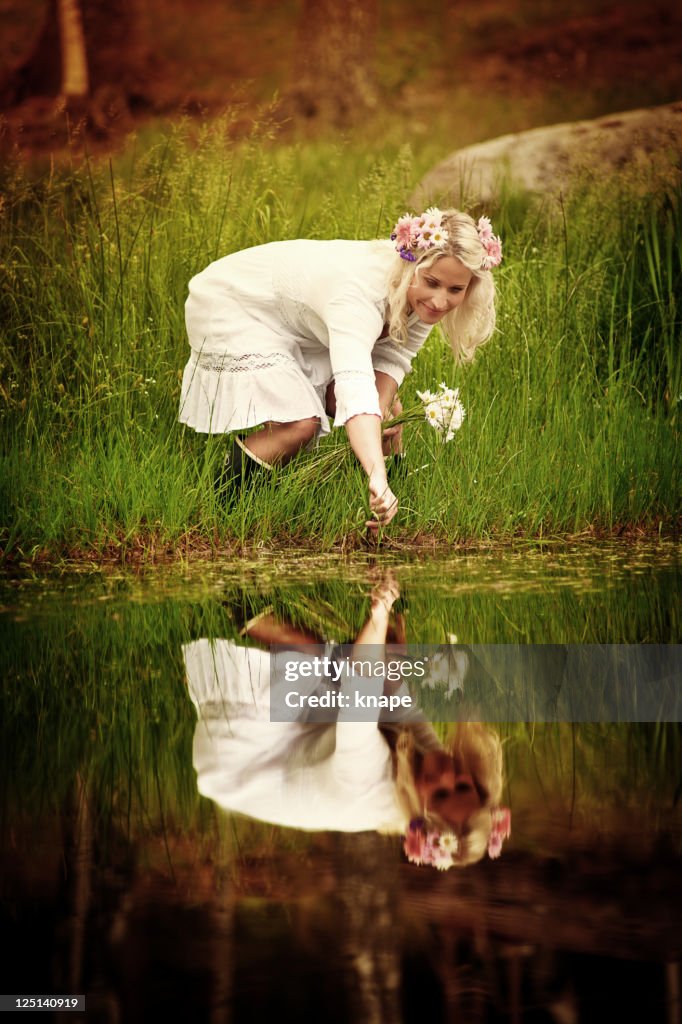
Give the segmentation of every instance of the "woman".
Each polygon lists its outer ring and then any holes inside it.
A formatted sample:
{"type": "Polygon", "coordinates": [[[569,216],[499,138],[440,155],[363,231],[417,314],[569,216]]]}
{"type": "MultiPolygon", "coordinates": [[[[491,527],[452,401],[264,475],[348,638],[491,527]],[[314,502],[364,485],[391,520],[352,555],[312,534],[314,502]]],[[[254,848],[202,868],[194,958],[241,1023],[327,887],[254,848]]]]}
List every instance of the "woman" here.
{"type": "Polygon", "coordinates": [[[396,225],[390,241],[302,240],[275,242],[238,252],[217,260],[190,281],[185,317],[192,353],[183,376],[180,421],[200,432],[217,433],[261,428],[236,440],[227,474],[285,463],[317,436],[329,432],[329,416],[346,429],[351,446],[366,473],[374,528],[388,523],[397,512],[397,499],[388,486],[384,457],[388,444],[399,450],[399,431],[382,431],[381,422],[396,412],[397,390],[433,326],[440,324],[457,359],[468,360],[493,331],[495,287],[490,270],[501,261],[501,246],[486,217],[475,223],[469,215],[455,210],[431,209],[418,217],[403,216],[396,225]]]}

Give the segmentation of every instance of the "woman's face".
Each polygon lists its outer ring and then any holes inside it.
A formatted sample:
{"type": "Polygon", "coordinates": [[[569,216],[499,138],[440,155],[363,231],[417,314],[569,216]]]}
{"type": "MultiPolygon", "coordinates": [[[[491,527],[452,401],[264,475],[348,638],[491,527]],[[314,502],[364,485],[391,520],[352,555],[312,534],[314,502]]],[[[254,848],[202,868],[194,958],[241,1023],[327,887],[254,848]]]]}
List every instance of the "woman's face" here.
{"type": "Polygon", "coordinates": [[[416,271],[412,283],[408,289],[408,299],[411,310],[425,323],[435,325],[447,314],[461,305],[464,300],[472,274],[458,259],[444,255],[428,268],[416,271]]]}
{"type": "Polygon", "coordinates": [[[437,813],[455,828],[461,828],[473,813],[481,808],[481,800],[475,786],[471,775],[457,772],[451,757],[444,753],[433,751],[424,754],[416,779],[416,788],[426,809],[437,813]]]}

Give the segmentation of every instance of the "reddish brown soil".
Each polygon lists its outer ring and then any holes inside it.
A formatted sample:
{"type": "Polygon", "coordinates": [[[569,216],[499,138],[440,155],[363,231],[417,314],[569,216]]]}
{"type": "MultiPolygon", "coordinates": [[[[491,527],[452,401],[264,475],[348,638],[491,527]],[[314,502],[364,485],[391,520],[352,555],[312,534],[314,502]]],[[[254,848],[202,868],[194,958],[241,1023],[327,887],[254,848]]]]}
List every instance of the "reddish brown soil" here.
{"type": "Polygon", "coordinates": [[[519,90],[536,89],[560,83],[567,88],[580,86],[598,91],[608,90],[657,88],[669,92],[671,101],[682,95],[682,8],[667,5],[645,4],[634,8],[622,4],[603,13],[574,17],[534,27],[506,41],[494,52],[480,55],[476,62],[478,73],[487,83],[519,90]]]}
{"type": "MultiPolygon", "coordinates": [[[[383,12],[376,52],[376,67],[384,98],[382,109],[404,118],[445,109],[452,90],[465,84],[469,90],[511,105],[534,103],[543,118],[575,109],[590,109],[594,114],[673,101],[682,97],[682,9],[670,0],[648,5],[623,2],[607,10],[566,16],[565,11],[578,8],[581,0],[570,0],[540,19],[531,4],[522,8],[487,0],[467,12],[463,29],[454,3],[444,5],[443,34],[437,43],[436,15],[395,1],[401,17],[390,18],[383,12]],[[554,102],[539,108],[537,102],[550,98],[554,102]],[[576,94],[585,99],[576,105],[576,94]]],[[[184,0],[166,0],[161,18],[152,21],[154,2],[150,3],[139,34],[140,82],[132,92],[114,81],[69,119],[71,133],[77,135],[80,116],[89,124],[90,144],[102,149],[116,148],[123,136],[153,119],[218,112],[226,106],[241,108],[238,129],[245,129],[277,90],[281,120],[290,113],[285,98],[295,76],[296,10],[255,0],[238,10],[220,0],[207,0],[199,7],[184,0]]],[[[31,154],[58,150],[65,144],[67,121],[51,96],[34,96],[8,106],[2,118],[3,149],[15,146],[31,154]]],[[[38,0],[29,0],[34,17],[7,19],[9,30],[0,51],[15,66],[32,46],[42,9],[38,0]]],[[[327,131],[335,126],[318,122],[305,125],[306,135],[327,131]]],[[[291,134],[301,126],[295,118],[283,129],[291,134]]],[[[3,0],[10,9],[15,0],[3,0]]]]}

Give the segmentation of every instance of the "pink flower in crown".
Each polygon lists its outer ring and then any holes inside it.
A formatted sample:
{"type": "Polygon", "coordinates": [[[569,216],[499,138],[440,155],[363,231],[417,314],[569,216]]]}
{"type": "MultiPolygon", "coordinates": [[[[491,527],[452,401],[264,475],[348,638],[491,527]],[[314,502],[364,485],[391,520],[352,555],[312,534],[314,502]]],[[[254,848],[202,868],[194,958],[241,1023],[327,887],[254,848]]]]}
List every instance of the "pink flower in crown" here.
{"type": "Polygon", "coordinates": [[[417,228],[416,224],[417,218],[413,218],[408,214],[404,214],[398,221],[391,236],[391,240],[395,240],[397,249],[408,249],[412,247],[416,239],[416,234],[417,228]]]}
{"type": "Polygon", "coordinates": [[[480,242],[485,252],[481,262],[481,269],[487,270],[499,265],[502,259],[502,248],[500,238],[493,233],[491,221],[488,217],[482,216],[478,221],[476,226],[480,242]]]}
{"type": "Polygon", "coordinates": [[[494,237],[485,243],[486,255],[483,259],[483,269],[489,269],[499,265],[502,259],[502,249],[500,240],[494,237]]]}
{"type": "Polygon", "coordinates": [[[483,216],[479,218],[477,225],[478,234],[482,242],[493,238],[492,225],[489,217],[483,216]]]}

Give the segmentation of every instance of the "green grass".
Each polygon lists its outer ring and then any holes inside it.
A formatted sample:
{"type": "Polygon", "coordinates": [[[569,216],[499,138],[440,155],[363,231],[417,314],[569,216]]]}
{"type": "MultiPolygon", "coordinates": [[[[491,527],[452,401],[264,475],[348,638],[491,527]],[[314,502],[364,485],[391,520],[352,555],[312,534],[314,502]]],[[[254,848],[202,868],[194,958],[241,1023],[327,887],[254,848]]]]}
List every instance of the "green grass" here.
{"type": "MultiPolygon", "coordinates": [[[[246,494],[227,514],[214,499],[212,481],[225,441],[196,435],[176,424],[182,366],[188,355],[182,314],[188,279],[212,259],[239,248],[288,237],[372,237],[386,235],[424,168],[407,148],[375,150],[322,141],[290,146],[279,144],[266,125],[241,144],[230,142],[227,122],[199,127],[184,123],[143,154],[132,147],[116,161],[32,179],[18,167],[6,172],[0,257],[0,422],[2,426],[0,517],[5,555],[157,551],[161,548],[307,543],[321,550],[360,542],[367,509],[364,480],[350,459],[330,486],[312,487],[298,459],[258,492],[246,494]]],[[[388,542],[413,543],[429,535],[442,544],[615,530],[638,524],[667,530],[679,516],[680,311],[682,236],[679,183],[671,169],[639,166],[604,184],[579,179],[563,204],[508,195],[492,214],[505,243],[505,261],[497,273],[500,329],[469,368],[455,368],[437,332],[433,332],[404,388],[403,404],[413,403],[415,390],[445,381],[460,388],[468,418],[453,443],[443,448],[426,426],[409,431],[409,467],[429,467],[409,477],[400,491],[401,512],[385,535],[388,542]]],[[[341,431],[328,444],[345,444],[341,431]]]]}

